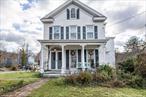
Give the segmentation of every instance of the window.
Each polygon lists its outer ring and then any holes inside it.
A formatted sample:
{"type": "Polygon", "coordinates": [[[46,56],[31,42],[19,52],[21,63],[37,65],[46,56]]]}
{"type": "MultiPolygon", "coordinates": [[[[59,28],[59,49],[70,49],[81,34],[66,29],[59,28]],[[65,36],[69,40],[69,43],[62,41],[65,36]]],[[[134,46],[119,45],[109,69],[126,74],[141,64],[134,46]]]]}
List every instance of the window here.
{"type": "Polygon", "coordinates": [[[54,26],[54,39],[60,39],[60,26],[54,26]]]}
{"type": "Polygon", "coordinates": [[[76,26],[70,26],[70,39],[76,39],[77,37],[76,33],[77,35],[76,31],[77,32],[76,26]]]}
{"type": "Polygon", "coordinates": [[[72,8],[71,11],[71,18],[75,18],[76,14],[75,15],[76,11],[75,13],[75,8],[72,8]]]}
{"type": "Polygon", "coordinates": [[[87,39],[93,39],[94,35],[94,29],[92,25],[88,25],[86,30],[87,34],[87,39]]]}

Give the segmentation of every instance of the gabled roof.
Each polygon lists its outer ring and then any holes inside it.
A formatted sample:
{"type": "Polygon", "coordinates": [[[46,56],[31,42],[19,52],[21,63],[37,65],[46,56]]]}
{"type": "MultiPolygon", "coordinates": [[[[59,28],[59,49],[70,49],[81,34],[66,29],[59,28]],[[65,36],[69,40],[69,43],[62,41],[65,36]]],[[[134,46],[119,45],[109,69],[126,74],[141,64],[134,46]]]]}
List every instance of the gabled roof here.
{"type": "Polygon", "coordinates": [[[46,19],[53,19],[53,17],[59,13],[59,12],[63,10],[68,6],[71,4],[73,4],[81,8],[87,12],[88,13],[94,16],[95,17],[101,17],[106,19],[106,17],[100,13],[93,9],[84,4],[78,0],[67,0],[66,2],[51,12],[42,18],[41,20],[46,19]]]}

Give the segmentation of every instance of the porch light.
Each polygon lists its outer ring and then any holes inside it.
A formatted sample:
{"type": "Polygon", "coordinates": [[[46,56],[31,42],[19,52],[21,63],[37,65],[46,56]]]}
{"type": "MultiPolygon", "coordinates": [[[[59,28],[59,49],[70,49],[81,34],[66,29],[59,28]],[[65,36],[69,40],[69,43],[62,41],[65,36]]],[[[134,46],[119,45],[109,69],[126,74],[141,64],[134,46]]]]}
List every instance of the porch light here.
{"type": "Polygon", "coordinates": [[[56,49],[53,50],[56,51],[56,49]]]}

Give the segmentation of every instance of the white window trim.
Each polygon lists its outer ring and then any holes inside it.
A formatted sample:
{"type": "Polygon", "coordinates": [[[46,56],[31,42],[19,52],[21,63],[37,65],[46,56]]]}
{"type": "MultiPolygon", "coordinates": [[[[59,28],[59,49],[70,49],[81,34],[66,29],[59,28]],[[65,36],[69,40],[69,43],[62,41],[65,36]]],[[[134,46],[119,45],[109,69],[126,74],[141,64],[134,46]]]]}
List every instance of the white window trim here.
{"type": "Polygon", "coordinates": [[[86,25],[86,39],[94,39],[94,25],[86,25]],[[88,34],[87,30],[87,26],[92,26],[93,30],[92,34],[93,32],[93,38],[88,38],[87,34],[88,34]]]}
{"type": "Polygon", "coordinates": [[[53,36],[52,39],[55,40],[60,40],[61,38],[61,26],[60,25],[56,25],[52,27],[53,29],[52,28],[53,34],[52,32],[53,36]],[[54,27],[57,27],[55,26],[59,26],[59,39],[55,39],[54,36],[54,27]]]}
{"type": "Polygon", "coordinates": [[[69,28],[69,39],[72,40],[77,40],[77,25],[70,25],[69,28]],[[75,26],[76,28],[76,39],[71,39],[71,26],[75,26]]]}

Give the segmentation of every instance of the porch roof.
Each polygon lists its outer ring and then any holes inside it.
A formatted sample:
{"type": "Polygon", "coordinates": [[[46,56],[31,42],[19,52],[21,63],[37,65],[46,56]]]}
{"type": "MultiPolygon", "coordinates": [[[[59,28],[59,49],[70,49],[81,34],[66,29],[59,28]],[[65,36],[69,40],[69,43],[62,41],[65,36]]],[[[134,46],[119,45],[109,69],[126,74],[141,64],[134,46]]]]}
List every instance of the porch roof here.
{"type": "Polygon", "coordinates": [[[107,39],[96,39],[92,40],[37,40],[41,43],[105,43],[109,40],[107,39]]]}

